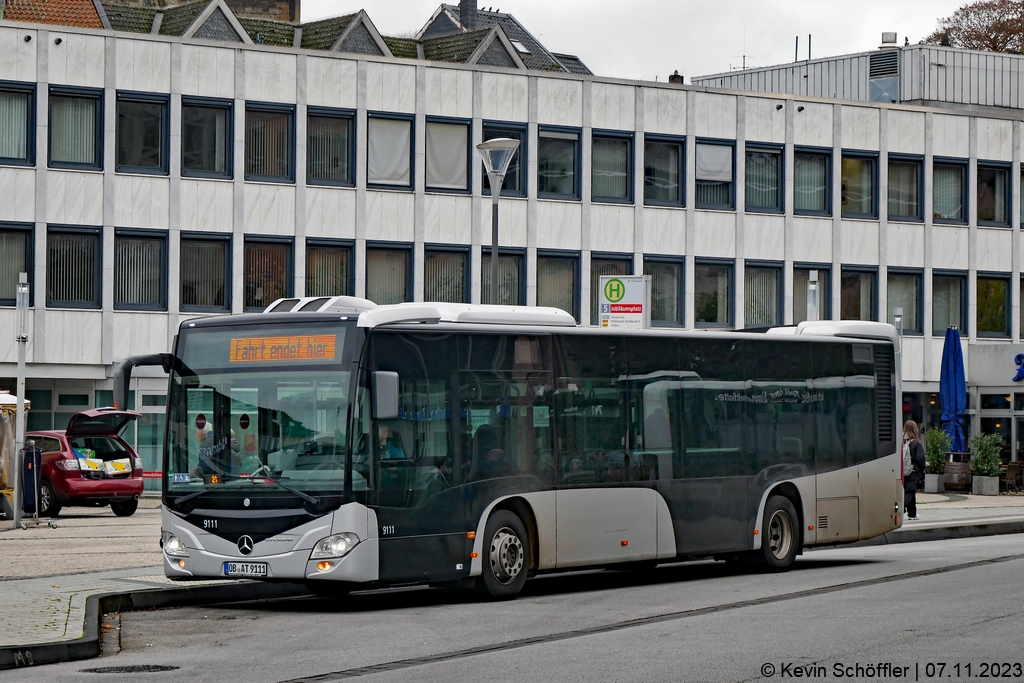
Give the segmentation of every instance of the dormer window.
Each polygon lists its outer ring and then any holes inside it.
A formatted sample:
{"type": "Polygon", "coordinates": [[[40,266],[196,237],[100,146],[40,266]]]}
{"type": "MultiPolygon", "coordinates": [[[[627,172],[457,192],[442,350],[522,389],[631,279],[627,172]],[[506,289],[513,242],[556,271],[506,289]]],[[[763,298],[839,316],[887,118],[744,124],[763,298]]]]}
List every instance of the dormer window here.
{"type": "Polygon", "coordinates": [[[529,50],[521,41],[517,40],[510,40],[511,43],[515,48],[520,56],[528,56],[531,54],[529,50]]]}

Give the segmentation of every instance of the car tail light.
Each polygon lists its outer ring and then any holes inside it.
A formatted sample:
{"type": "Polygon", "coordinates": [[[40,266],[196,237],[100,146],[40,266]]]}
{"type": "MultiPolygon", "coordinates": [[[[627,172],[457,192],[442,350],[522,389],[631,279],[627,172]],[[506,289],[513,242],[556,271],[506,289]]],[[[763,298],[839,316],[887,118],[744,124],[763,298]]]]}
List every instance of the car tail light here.
{"type": "Polygon", "coordinates": [[[75,471],[79,470],[79,463],[77,457],[72,459],[63,459],[54,461],[55,466],[62,470],[69,471],[75,471]]]}
{"type": "Polygon", "coordinates": [[[144,465],[142,459],[138,456],[133,456],[132,460],[133,464],[133,468],[140,471],[144,469],[144,465]]]}

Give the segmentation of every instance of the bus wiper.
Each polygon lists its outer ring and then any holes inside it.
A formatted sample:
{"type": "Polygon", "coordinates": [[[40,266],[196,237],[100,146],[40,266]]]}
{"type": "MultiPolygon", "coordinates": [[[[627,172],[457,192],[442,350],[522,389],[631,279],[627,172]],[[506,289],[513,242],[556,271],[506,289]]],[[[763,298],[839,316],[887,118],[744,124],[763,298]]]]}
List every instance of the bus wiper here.
{"type": "Polygon", "coordinates": [[[318,505],[321,499],[309,495],[301,491],[283,483],[274,477],[268,476],[271,470],[268,465],[262,465],[250,475],[251,479],[259,478],[272,483],[314,505],[318,505]]]}

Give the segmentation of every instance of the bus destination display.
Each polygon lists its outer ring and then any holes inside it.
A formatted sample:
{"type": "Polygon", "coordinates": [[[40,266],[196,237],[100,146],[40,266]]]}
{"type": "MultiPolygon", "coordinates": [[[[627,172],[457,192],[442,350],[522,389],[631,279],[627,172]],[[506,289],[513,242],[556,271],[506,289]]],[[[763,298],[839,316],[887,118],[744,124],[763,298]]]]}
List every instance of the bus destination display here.
{"type": "Polygon", "coordinates": [[[337,334],[254,337],[230,338],[229,363],[335,360],[337,334]]]}

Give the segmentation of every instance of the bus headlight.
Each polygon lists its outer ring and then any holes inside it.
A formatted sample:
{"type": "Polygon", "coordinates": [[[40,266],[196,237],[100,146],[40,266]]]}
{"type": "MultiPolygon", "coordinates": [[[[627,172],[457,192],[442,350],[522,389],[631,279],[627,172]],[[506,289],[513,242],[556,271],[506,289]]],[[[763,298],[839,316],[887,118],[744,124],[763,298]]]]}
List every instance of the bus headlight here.
{"type": "Polygon", "coordinates": [[[169,533],[165,533],[165,535],[162,546],[165,553],[170,556],[179,557],[188,557],[189,555],[187,548],[182,541],[175,536],[169,533]]]}
{"type": "Polygon", "coordinates": [[[311,554],[310,559],[340,558],[349,553],[360,541],[359,537],[353,533],[345,532],[330,536],[321,540],[315,544],[311,554]]]}

